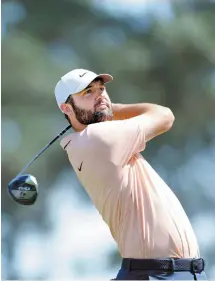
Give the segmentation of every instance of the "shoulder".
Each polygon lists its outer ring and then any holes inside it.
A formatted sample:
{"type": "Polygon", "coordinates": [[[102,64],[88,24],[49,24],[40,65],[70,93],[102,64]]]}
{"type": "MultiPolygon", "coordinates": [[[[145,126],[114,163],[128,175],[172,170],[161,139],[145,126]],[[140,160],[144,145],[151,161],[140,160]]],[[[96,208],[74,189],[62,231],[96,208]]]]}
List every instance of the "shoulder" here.
{"type": "Polygon", "coordinates": [[[88,131],[86,132],[88,135],[89,136],[96,136],[100,137],[104,134],[108,134],[111,131],[117,130],[120,126],[122,123],[123,122],[118,120],[114,120],[112,121],[107,121],[94,124],[89,125],[86,130],[88,131]]]}
{"type": "Polygon", "coordinates": [[[77,142],[80,146],[82,146],[88,142],[88,146],[91,142],[93,143],[97,143],[97,141],[102,142],[106,142],[110,137],[115,135],[118,131],[124,121],[115,120],[113,121],[109,121],[92,124],[88,125],[86,129],[85,129],[81,132],[76,132],[66,136],[60,141],[60,144],[63,149],[66,149],[69,144],[71,148],[71,145],[77,142]]]}

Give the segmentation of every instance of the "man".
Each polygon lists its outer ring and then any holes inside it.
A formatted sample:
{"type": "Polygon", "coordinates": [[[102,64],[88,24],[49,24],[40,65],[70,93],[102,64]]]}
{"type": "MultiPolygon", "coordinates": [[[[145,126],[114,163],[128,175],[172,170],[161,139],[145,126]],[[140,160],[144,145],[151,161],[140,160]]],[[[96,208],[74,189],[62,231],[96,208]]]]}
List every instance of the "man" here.
{"type": "Polygon", "coordinates": [[[80,181],[88,193],[92,201],[109,227],[112,235],[118,246],[119,252],[123,259],[121,268],[116,278],[118,280],[136,280],[165,279],[187,280],[206,279],[204,271],[204,261],[199,256],[199,251],[197,241],[190,223],[179,201],[171,190],[140,154],[145,148],[148,141],[170,129],[174,121],[174,116],[170,109],[159,105],[143,103],[137,104],[115,104],[110,101],[105,85],[113,79],[112,75],[104,74],[99,75],[84,69],[76,69],[63,76],[57,84],[55,90],[56,99],[59,107],[76,132],[62,138],[61,145],[66,152],[71,163],[80,181]]]}

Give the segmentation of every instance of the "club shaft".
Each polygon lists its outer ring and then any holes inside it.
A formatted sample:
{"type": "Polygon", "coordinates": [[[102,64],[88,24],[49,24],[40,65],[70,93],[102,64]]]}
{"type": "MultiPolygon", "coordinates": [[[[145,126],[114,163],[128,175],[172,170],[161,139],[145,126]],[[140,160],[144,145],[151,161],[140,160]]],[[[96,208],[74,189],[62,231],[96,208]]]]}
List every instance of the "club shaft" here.
{"type": "Polygon", "coordinates": [[[68,126],[63,130],[53,139],[43,148],[39,151],[37,155],[35,155],[35,157],[28,163],[27,164],[19,173],[17,176],[19,176],[24,173],[38,157],[49,147],[59,138],[68,131],[71,127],[71,125],[68,126]]]}

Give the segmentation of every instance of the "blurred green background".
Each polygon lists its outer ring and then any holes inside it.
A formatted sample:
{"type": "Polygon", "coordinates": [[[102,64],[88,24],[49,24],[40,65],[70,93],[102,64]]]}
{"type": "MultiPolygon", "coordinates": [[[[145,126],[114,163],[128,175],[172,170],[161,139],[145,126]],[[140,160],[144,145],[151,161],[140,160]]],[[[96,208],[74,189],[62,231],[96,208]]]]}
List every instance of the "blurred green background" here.
{"type": "Polygon", "coordinates": [[[171,107],[177,119],[172,130],[149,143],[143,155],[176,193],[189,217],[198,238],[201,254],[206,260],[206,271],[209,279],[215,279],[215,84],[215,2],[211,0],[191,1],[130,1],[110,0],[106,1],[80,0],[48,0],[44,1],[26,0],[5,1],[2,4],[2,188],[1,196],[2,200],[2,279],[60,279],[67,278],[71,280],[108,279],[115,277],[120,265],[120,258],[115,244],[107,228],[77,179],[58,141],[36,161],[28,171],[36,177],[39,183],[40,191],[36,204],[29,207],[21,206],[13,202],[7,194],[7,184],[38,151],[52,138],[66,126],[67,122],[57,106],[54,95],[55,84],[62,75],[75,68],[86,68],[99,73],[107,72],[114,76],[114,81],[106,87],[113,102],[131,103],[140,102],[152,102],[171,107]]]}

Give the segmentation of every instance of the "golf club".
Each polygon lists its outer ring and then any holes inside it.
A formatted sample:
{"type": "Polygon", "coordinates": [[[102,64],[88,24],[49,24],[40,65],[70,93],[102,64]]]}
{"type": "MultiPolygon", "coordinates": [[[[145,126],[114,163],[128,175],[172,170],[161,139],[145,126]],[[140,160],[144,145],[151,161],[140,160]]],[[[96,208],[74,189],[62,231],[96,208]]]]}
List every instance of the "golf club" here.
{"type": "Polygon", "coordinates": [[[27,174],[23,175],[23,174],[40,155],[48,148],[59,138],[68,131],[71,127],[71,124],[64,129],[53,139],[43,148],[39,151],[37,155],[22,169],[19,173],[8,185],[8,190],[9,194],[13,200],[22,205],[30,205],[34,204],[37,198],[38,194],[38,184],[36,179],[33,175],[27,174]]]}

